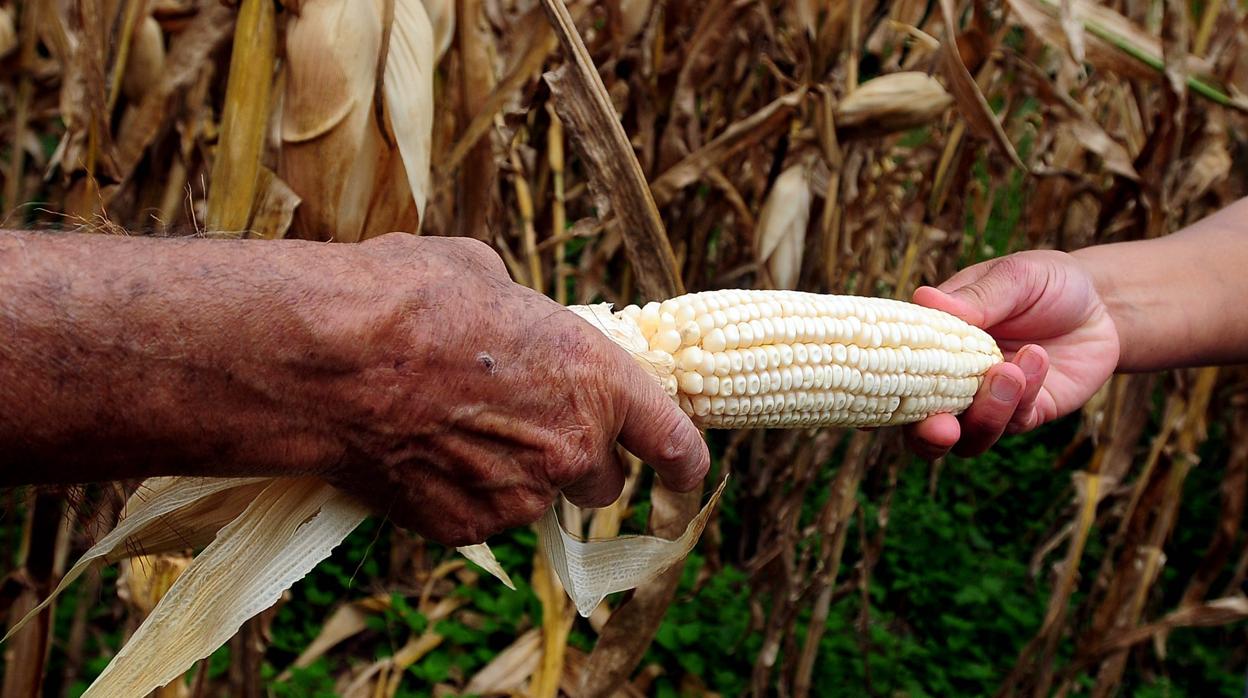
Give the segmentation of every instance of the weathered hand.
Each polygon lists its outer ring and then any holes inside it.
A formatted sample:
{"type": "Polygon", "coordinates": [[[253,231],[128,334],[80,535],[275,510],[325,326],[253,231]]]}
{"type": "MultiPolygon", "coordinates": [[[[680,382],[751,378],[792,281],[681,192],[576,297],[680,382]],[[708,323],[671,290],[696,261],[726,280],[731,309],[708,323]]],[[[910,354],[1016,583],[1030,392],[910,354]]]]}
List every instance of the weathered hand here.
{"type": "Polygon", "coordinates": [[[972,405],[961,416],[937,415],[906,428],[907,441],[916,453],[934,459],[951,450],[960,455],[975,455],[988,449],[1005,432],[1024,432],[1078,409],[1106,382],[1116,368],[1120,353],[1118,332],[1087,271],[1073,256],[1057,251],[1027,251],[971,266],[955,275],[936,288],[920,287],[912,298],[918,304],[944,310],[990,332],[1010,360],[991,369],[972,405]]]}
{"type": "Polygon", "coordinates": [[[616,441],[656,469],[668,487],[689,491],[701,481],[710,465],[707,448],[695,426],[627,354],[585,321],[543,296],[510,281],[500,258],[485,245],[469,239],[390,235],[357,246],[376,282],[375,302],[354,310],[368,315],[369,341],[358,346],[358,369],[339,383],[343,403],[354,407],[342,413],[339,433],[346,435],[345,456],[328,474],[336,485],[358,495],[401,524],[442,542],[458,545],[480,542],[494,533],[536,520],[560,492],[580,506],[605,506],[619,496],[626,473],[614,450],[616,441]]]}

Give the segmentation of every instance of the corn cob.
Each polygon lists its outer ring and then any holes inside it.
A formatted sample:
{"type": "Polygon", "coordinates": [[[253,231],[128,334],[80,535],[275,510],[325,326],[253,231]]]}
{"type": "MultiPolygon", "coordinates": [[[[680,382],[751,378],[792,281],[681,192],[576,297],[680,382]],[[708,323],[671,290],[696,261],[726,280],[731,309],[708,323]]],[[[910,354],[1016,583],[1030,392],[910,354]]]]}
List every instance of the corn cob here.
{"type": "Polygon", "coordinates": [[[613,314],[604,306],[578,306],[571,308],[633,354],[700,427],[713,428],[839,426],[870,427],[916,422],[937,413],[959,413],[970,404],[986,371],[1004,357],[988,333],[942,311],[891,299],[826,295],[780,290],[723,290],[690,294],[641,306],[631,305],[613,314]]]}

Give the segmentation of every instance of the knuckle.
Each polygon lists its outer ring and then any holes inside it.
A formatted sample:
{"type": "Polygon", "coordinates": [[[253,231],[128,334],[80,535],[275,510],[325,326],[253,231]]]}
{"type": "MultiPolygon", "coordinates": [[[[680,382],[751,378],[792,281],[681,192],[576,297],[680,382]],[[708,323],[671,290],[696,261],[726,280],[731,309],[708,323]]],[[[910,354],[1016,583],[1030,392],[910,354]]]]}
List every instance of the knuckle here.
{"type": "Polygon", "coordinates": [[[506,267],[501,258],[493,248],[485,242],[472,238],[454,238],[455,243],[466,257],[491,272],[498,274],[507,275],[506,267]]]}
{"type": "Polygon", "coordinates": [[[503,520],[507,528],[527,525],[539,520],[554,500],[554,495],[534,488],[522,488],[507,494],[508,500],[504,506],[499,509],[505,512],[503,520]]]}
{"type": "Polygon", "coordinates": [[[582,478],[602,459],[605,452],[603,436],[599,430],[583,426],[558,429],[555,437],[547,448],[544,459],[547,477],[551,484],[558,488],[563,487],[582,478]]]}

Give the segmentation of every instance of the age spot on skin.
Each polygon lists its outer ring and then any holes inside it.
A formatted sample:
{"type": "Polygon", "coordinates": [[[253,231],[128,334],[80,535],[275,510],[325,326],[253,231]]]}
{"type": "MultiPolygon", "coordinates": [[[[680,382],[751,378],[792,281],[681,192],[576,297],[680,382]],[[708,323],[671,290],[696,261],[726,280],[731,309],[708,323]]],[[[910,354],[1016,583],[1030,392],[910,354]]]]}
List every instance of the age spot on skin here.
{"type": "Polygon", "coordinates": [[[477,354],[476,359],[490,375],[494,375],[497,371],[497,363],[495,359],[486,352],[481,352],[477,354]]]}

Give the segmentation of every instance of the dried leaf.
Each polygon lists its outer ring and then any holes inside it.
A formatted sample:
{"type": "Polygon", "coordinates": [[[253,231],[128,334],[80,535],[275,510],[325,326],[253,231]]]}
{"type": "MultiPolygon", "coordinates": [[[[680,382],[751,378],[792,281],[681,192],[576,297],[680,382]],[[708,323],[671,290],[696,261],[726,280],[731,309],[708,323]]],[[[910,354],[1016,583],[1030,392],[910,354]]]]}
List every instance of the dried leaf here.
{"type": "Polygon", "coordinates": [[[469,560],[482,568],[509,588],[515,591],[516,587],[489,547],[485,544],[457,547],[457,551],[469,560]]]}
{"type": "Polygon", "coordinates": [[[978,84],[963,62],[957,46],[957,33],[954,21],[956,11],[951,0],[939,0],[945,28],[945,38],[941,52],[941,65],[960,110],[972,130],[980,137],[992,141],[1019,170],[1028,171],[992,110],[978,84]]]}
{"type": "Polygon", "coordinates": [[[432,30],[433,42],[435,49],[433,58],[435,62],[441,59],[449,48],[455,36],[456,30],[456,13],[455,0],[421,0],[432,30]]]}
{"type": "Polygon", "coordinates": [[[608,594],[636,588],[681,562],[696,543],[727,481],[726,476],[707,503],[689,523],[678,538],[671,540],[650,536],[623,536],[608,540],[586,541],[566,532],[553,507],[536,524],[539,536],[549,555],[549,561],[581,616],[587,618],[608,594]]]}
{"type": "Polygon", "coordinates": [[[420,0],[395,0],[395,15],[385,68],[384,91],[389,126],[393,131],[418,213],[418,220],[423,220],[429,184],[433,121],[433,84],[436,58],[432,50],[435,35],[420,0]]]}
{"type": "Polygon", "coordinates": [[[222,529],[213,542],[198,555],[132,637],[113,658],[83,696],[140,696],[168,683],[227,641],[246,620],[272,606],[286,589],[324,559],[364,518],[368,512],[360,505],[318,479],[302,478],[274,480],[239,517],[222,529]]]}
{"type": "Polygon", "coordinates": [[[799,22],[811,39],[815,38],[818,31],[818,25],[819,3],[814,0],[795,0],[795,9],[799,22]]]}
{"type": "Polygon", "coordinates": [[[278,677],[278,682],[289,679],[293,668],[306,668],[338,644],[368,628],[369,618],[389,607],[389,595],[378,595],[339,605],[323,624],[317,635],[302,651],[289,668],[278,677]]]}
{"type": "Polygon", "coordinates": [[[181,541],[203,528],[210,528],[218,516],[230,514],[223,498],[212,499],[217,495],[239,488],[246,488],[259,483],[267,485],[271,480],[267,478],[232,479],[218,478],[168,478],[150,478],[131,496],[123,510],[122,518],[112,530],[86,552],[65,575],[47,598],[13,626],[0,642],[6,640],[57,597],[94,562],[114,560],[136,552],[163,552],[168,550],[167,541],[181,541]],[[170,518],[180,515],[187,525],[171,522],[170,518]],[[201,516],[210,517],[204,526],[199,525],[201,516]],[[202,507],[205,502],[209,504],[209,508],[202,507]]]}
{"type": "Polygon", "coordinates": [[[252,205],[252,217],[249,229],[251,236],[266,239],[276,239],[284,237],[291,225],[296,208],[302,202],[297,194],[269,168],[261,167],[256,193],[256,198],[252,205]]]}
{"type": "MultiPolygon", "coordinates": [[[[615,610],[601,632],[587,664],[594,670],[582,673],[580,690],[570,692],[583,698],[608,698],[622,688],[650,645],[674,597],[683,567],[676,564],[649,583],[637,588],[636,592],[615,610]]],[[[650,532],[663,537],[673,537],[679,535],[683,522],[692,520],[698,514],[697,499],[675,493],[656,483],[651,492],[652,511],[648,524],[650,532]]]]}
{"type": "Polygon", "coordinates": [[[0,58],[4,57],[16,50],[19,44],[18,37],[15,27],[13,13],[12,9],[8,7],[0,7],[0,58]]]}
{"type": "Polygon", "coordinates": [[[698,181],[708,169],[719,166],[746,148],[782,132],[789,124],[790,119],[804,100],[807,93],[805,87],[781,96],[753,114],[732,124],[723,133],[664,172],[651,185],[655,200],[661,205],[665,205],[682,189],[698,181]]]}
{"type": "Polygon", "coordinates": [[[507,694],[519,692],[538,666],[542,639],[540,629],[534,628],[521,635],[472,677],[464,689],[464,694],[475,695],[507,694]]]}
{"type": "Polygon", "coordinates": [[[650,17],[653,5],[653,0],[619,0],[619,9],[621,21],[620,35],[623,43],[629,43],[644,29],[650,17]]]}
{"type": "Polygon", "coordinates": [[[118,580],[118,596],[142,617],[147,617],[191,562],[191,557],[186,554],[161,553],[156,555],[146,555],[134,557],[121,562],[118,580]]]}
{"type": "Polygon", "coordinates": [[[674,255],[652,193],[601,79],[575,27],[573,19],[561,0],[541,0],[569,60],[563,67],[544,76],[550,88],[556,110],[591,168],[593,182],[604,189],[626,233],[623,237],[641,292],[650,298],[670,298],[683,293],[674,255]]]}
{"type": "MultiPolygon", "coordinates": [[[[417,206],[403,160],[386,141],[372,105],[377,79],[377,58],[382,48],[382,0],[304,0],[298,16],[289,17],[286,28],[285,88],[281,116],[281,149],[277,174],[303,201],[295,211],[291,235],[306,239],[353,242],[396,230],[416,231],[424,201],[417,206]]],[[[410,104],[390,98],[392,93],[404,88],[400,75],[419,71],[413,64],[422,48],[401,45],[429,27],[399,26],[401,18],[413,18],[409,5],[420,0],[397,1],[389,51],[397,58],[386,61],[384,93],[388,122],[402,130],[395,132],[395,140],[409,152],[413,170],[420,171],[421,136],[410,121],[432,106],[416,104],[424,88],[419,84],[409,87],[410,104]]],[[[425,178],[416,182],[423,195],[425,178]]],[[[422,50],[427,56],[431,49],[427,44],[422,50]]]]}

